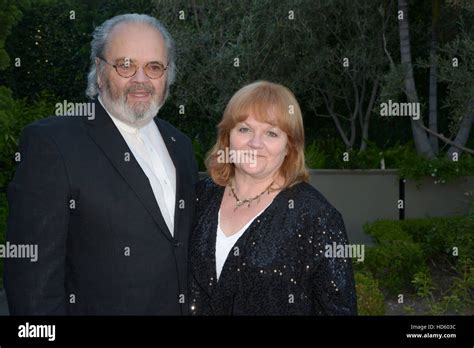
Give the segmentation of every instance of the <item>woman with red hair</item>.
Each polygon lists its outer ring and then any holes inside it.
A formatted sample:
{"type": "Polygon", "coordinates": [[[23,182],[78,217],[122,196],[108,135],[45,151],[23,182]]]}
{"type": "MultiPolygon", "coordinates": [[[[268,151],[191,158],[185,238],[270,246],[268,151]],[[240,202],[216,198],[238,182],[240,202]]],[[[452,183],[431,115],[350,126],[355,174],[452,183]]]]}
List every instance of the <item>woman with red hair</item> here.
{"type": "Polygon", "coordinates": [[[190,241],[190,310],[193,315],[356,315],[357,311],[355,290],[351,259],[325,257],[325,247],[334,243],[347,244],[347,238],[341,214],[327,201],[323,195],[309,184],[304,155],[304,131],[300,107],[292,92],[282,85],[259,80],[240,89],[231,99],[218,126],[218,139],[207,158],[206,163],[210,177],[200,182],[197,188],[197,208],[194,226],[190,241]]]}

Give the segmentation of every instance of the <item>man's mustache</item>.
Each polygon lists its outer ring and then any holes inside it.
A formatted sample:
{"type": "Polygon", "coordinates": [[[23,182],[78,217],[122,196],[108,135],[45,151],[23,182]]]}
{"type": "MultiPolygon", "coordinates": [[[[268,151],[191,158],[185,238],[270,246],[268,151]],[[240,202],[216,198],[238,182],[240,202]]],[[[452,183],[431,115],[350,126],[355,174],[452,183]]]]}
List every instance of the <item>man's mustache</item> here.
{"type": "Polygon", "coordinates": [[[126,89],[126,94],[131,93],[133,93],[137,91],[144,91],[153,95],[155,91],[154,87],[146,84],[135,84],[126,89]]]}

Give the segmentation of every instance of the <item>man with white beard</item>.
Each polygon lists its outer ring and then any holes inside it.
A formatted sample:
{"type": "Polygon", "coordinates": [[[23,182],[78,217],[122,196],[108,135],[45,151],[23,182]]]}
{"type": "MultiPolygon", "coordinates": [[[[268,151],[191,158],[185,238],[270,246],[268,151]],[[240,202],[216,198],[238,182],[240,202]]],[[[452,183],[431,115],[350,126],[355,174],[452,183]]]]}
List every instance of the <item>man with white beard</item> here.
{"type": "Polygon", "coordinates": [[[171,36],[158,20],[147,15],[127,14],[111,18],[95,29],[91,46],[91,65],[86,93],[94,101],[95,117],[48,117],[25,127],[20,142],[21,161],[8,188],[9,210],[7,242],[38,244],[38,261],[32,264],[28,259],[5,259],[5,286],[10,313],[16,315],[186,315],[187,301],[187,248],[195,201],[194,185],[198,180],[196,163],[189,138],[165,121],[156,116],[167,97],[175,76],[175,49],[171,36]]]}

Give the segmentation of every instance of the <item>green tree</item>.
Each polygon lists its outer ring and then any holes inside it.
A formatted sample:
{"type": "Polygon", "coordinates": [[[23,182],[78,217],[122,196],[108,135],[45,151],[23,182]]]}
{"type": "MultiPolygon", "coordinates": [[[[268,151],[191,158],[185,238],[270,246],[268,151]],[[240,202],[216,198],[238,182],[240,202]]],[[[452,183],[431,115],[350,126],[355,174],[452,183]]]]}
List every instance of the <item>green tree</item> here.
{"type": "Polygon", "coordinates": [[[0,0],[0,70],[2,70],[9,66],[10,62],[10,58],[5,48],[5,40],[9,35],[13,26],[21,19],[22,13],[18,5],[18,1],[4,0],[0,0]]]}

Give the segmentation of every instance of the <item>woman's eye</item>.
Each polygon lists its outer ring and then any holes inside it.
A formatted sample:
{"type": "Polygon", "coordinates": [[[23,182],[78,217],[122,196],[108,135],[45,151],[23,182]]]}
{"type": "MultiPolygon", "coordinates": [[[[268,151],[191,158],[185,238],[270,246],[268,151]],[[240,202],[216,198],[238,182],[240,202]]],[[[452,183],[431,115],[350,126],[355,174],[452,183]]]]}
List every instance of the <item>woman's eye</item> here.
{"type": "Polygon", "coordinates": [[[249,128],[244,127],[240,127],[242,128],[239,128],[239,132],[244,133],[248,132],[249,130],[249,128]]]}
{"type": "Polygon", "coordinates": [[[277,137],[278,135],[278,134],[272,131],[269,131],[267,134],[271,137],[277,137]]]}

